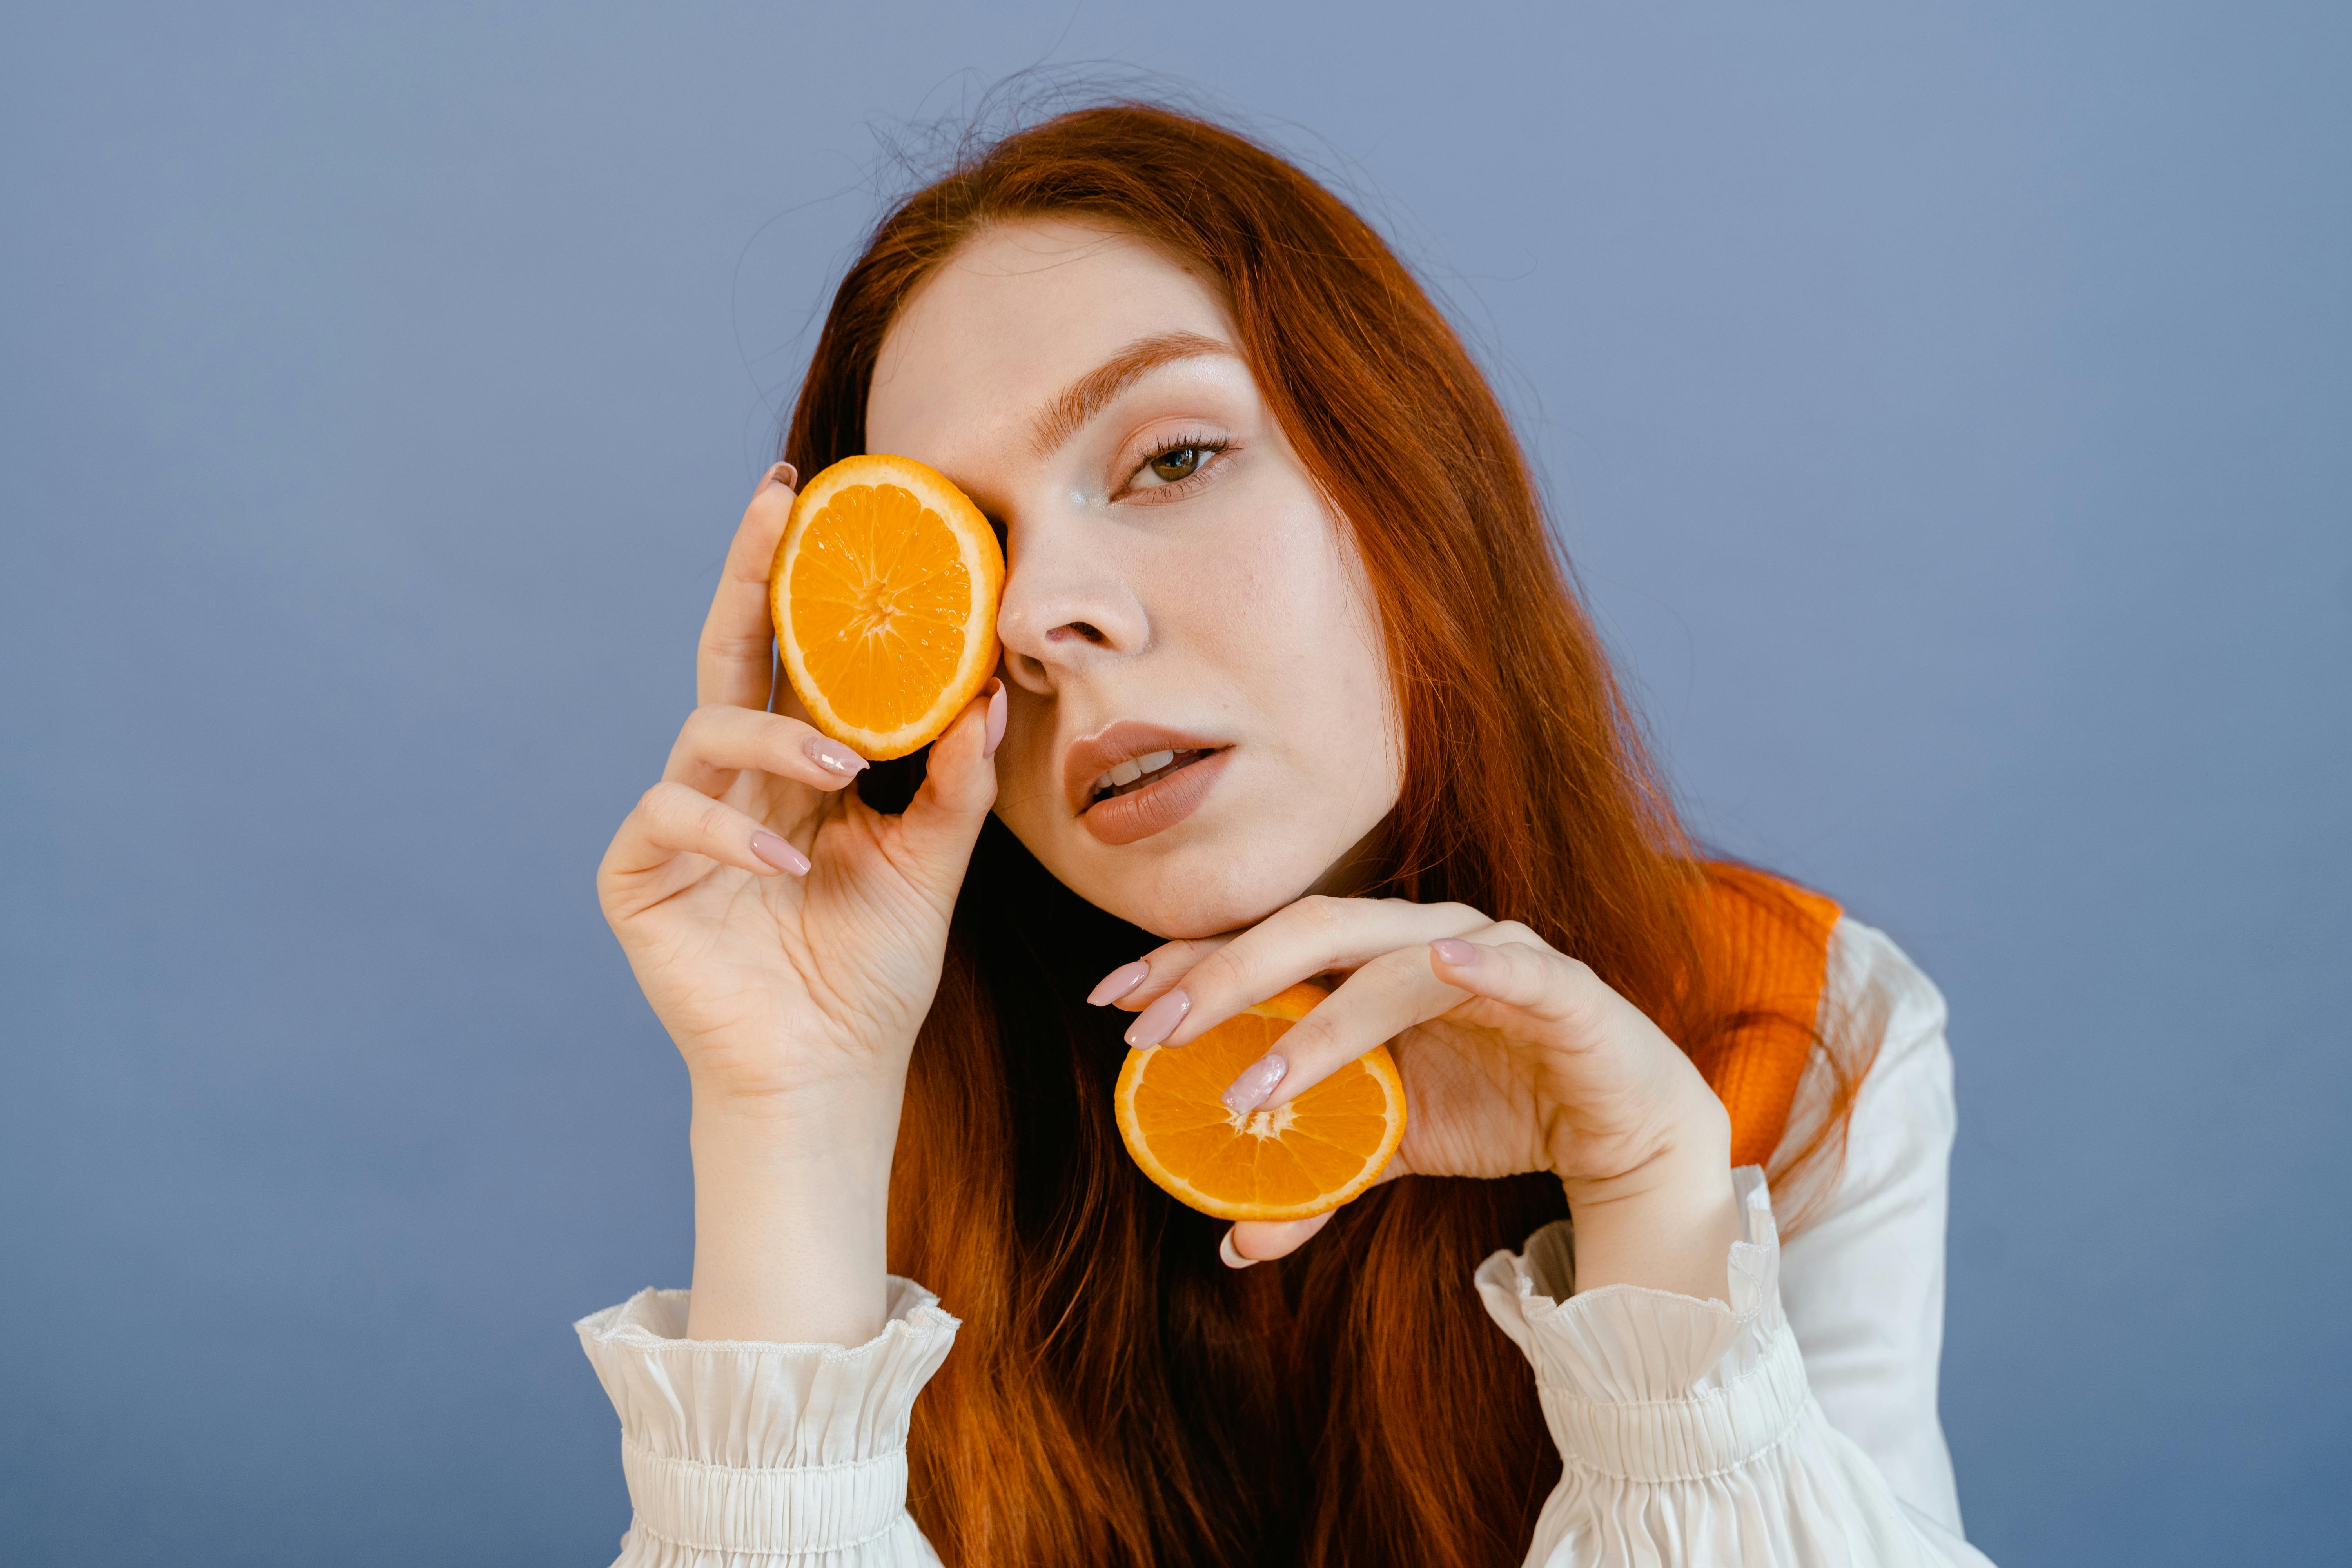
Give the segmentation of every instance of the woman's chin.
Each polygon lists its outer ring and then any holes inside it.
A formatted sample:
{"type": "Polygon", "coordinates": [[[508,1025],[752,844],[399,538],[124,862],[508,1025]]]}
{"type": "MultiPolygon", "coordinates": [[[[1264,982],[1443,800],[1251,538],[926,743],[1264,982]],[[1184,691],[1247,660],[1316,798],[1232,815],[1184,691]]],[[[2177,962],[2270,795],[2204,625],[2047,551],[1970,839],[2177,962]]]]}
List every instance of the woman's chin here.
{"type": "Polygon", "coordinates": [[[1299,898],[1322,868],[1270,867],[1261,859],[1253,869],[1246,855],[1218,858],[1224,863],[1196,868],[1179,863],[1139,867],[1129,876],[1061,877],[1067,886],[1105,911],[1167,941],[1216,936],[1254,925],[1299,898]]]}
{"type": "Polygon", "coordinates": [[[1313,890],[1345,893],[1356,890],[1345,872],[1365,850],[1369,831],[1357,824],[1321,820],[1265,802],[1240,798],[1218,801],[1178,825],[1128,844],[1108,844],[1080,823],[1013,809],[1001,812],[1007,826],[1055,879],[1097,908],[1165,940],[1205,938],[1249,928],[1313,890]]]}

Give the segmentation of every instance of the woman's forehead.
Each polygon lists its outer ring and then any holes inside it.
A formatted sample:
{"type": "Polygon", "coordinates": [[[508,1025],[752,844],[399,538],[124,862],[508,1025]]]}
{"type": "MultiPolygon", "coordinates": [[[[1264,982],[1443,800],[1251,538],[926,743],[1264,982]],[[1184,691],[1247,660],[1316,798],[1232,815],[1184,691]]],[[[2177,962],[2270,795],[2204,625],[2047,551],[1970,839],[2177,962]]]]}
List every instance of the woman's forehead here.
{"type": "Polygon", "coordinates": [[[887,331],[877,360],[866,411],[868,448],[918,456],[975,445],[996,446],[1034,422],[1066,390],[1141,339],[1186,335],[1232,345],[1235,338],[1220,292],[1195,268],[1128,233],[1058,220],[995,225],[968,241],[914,292],[887,331]]]}

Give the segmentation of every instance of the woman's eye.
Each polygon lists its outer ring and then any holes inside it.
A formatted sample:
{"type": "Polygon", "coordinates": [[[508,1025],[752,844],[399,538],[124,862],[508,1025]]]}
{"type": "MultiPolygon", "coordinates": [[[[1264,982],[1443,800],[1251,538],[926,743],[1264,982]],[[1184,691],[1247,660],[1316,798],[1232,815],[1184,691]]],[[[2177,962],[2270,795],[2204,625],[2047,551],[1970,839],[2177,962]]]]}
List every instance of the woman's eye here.
{"type": "Polygon", "coordinates": [[[1202,447],[1189,446],[1171,449],[1151,458],[1147,466],[1156,477],[1163,482],[1173,483],[1190,477],[1198,469],[1206,454],[1202,447]]]}
{"type": "Polygon", "coordinates": [[[1149,457],[1134,470],[1120,493],[1136,500],[1174,500],[1189,495],[1223,465],[1223,455],[1231,448],[1224,439],[1204,436],[1182,436],[1149,457]]]}

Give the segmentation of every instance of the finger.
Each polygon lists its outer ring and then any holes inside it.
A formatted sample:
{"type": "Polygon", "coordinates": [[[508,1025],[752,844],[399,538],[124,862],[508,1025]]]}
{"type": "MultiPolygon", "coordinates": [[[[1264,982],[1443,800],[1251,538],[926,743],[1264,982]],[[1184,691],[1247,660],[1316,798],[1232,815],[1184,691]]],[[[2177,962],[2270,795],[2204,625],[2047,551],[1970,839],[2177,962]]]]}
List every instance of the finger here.
{"type": "Polygon", "coordinates": [[[1087,997],[1093,1005],[1114,1005],[1129,1012],[1139,1011],[1165,993],[1202,959],[1234,939],[1231,934],[1169,942],[1142,959],[1133,961],[1109,973],[1087,997]]]}
{"type": "Polygon", "coordinates": [[[733,538],[698,644],[697,671],[698,703],[766,709],[772,684],[772,630],[768,587],[772,561],[790,513],[797,476],[791,465],[779,463],[762,479],[733,538]]]}
{"type": "Polygon", "coordinates": [[[1494,923],[1479,911],[1459,904],[1419,904],[1399,900],[1354,900],[1312,896],[1297,901],[1224,943],[1181,975],[1168,966],[1173,987],[1143,1012],[1125,1036],[1129,1046],[1183,1045],[1243,1010],[1319,973],[1357,968],[1385,953],[1410,947],[1418,955],[1428,941],[1483,930],[1494,923]]]}
{"type": "Polygon", "coordinates": [[[1271,1051],[1242,1070],[1222,1099],[1237,1114],[1275,1107],[1310,1089],[1349,1063],[1415,1026],[1445,1014],[1464,1001],[1463,994],[1433,976],[1424,946],[1391,952],[1361,966],[1307,1015],[1281,1035],[1271,1051]]]}
{"type": "Polygon", "coordinates": [[[924,782],[898,822],[898,843],[908,858],[904,873],[950,899],[961,883],[973,845],[996,797],[994,751],[1002,737],[1008,698],[1002,679],[992,678],[981,695],[969,704],[929,751],[924,782]]]}
{"type": "Polygon", "coordinates": [[[716,704],[697,709],[682,728],[664,772],[664,780],[682,783],[706,795],[721,795],[740,772],[754,770],[824,792],[838,791],[869,765],[851,749],[796,720],[748,708],[716,704]]]}
{"type": "MultiPolygon", "coordinates": [[[[1430,968],[1433,977],[1453,990],[1482,997],[1528,1015],[1533,1020],[1557,1026],[1574,1026],[1589,1017],[1595,1005],[1604,1005],[1612,994],[1587,965],[1534,942],[1440,939],[1430,944],[1430,968]]],[[[1497,927],[1492,936],[1510,928],[1497,927]]]]}
{"type": "Polygon", "coordinates": [[[1229,1268],[1239,1268],[1289,1254],[1321,1229],[1339,1210],[1335,1208],[1303,1220],[1284,1222],[1245,1221],[1235,1223],[1220,1240],[1220,1256],[1229,1268]]]}
{"type": "MultiPolygon", "coordinates": [[[[1220,1256],[1229,1268],[1244,1268],[1253,1263],[1286,1256],[1305,1244],[1340,1211],[1336,1208],[1303,1220],[1281,1222],[1243,1221],[1235,1223],[1220,1241],[1220,1256]]],[[[1400,1155],[1391,1157],[1370,1184],[1376,1186],[1411,1173],[1400,1155]]]]}
{"type": "Polygon", "coordinates": [[[624,822],[607,853],[602,872],[608,877],[625,877],[658,869],[683,853],[699,855],[762,877],[783,873],[805,875],[811,865],[805,853],[743,812],[676,782],[662,782],[649,789],[624,822]]]}
{"type": "MultiPolygon", "coordinates": [[[[1245,934],[1234,932],[1203,938],[1174,940],[1107,975],[1087,999],[1096,1005],[1115,1005],[1128,1011],[1139,1011],[1176,986],[1206,958],[1245,934]]],[[[1324,905],[1380,910],[1398,900],[1352,900],[1311,897],[1289,907],[1307,906],[1305,912],[1324,905]]],[[[1198,1023],[1169,1044],[1176,1044],[1195,1037],[1213,1024],[1198,1023]]],[[[1188,986],[1184,1005],[1189,1009],[1193,1004],[1194,992],[1188,986]]],[[[1454,929],[1449,918],[1439,922],[1445,929],[1454,929]]],[[[1424,909],[1451,909],[1458,906],[1419,906],[1424,909]]],[[[1265,994],[1269,996],[1283,988],[1277,984],[1265,994]]],[[[1348,966],[1335,962],[1325,968],[1348,966]]]]}

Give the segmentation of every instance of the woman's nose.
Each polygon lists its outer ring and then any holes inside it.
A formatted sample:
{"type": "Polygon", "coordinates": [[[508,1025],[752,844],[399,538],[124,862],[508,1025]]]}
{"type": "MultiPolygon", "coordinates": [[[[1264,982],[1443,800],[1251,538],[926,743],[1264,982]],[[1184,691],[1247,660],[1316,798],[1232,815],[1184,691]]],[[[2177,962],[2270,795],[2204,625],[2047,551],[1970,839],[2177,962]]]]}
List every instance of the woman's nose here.
{"type": "Polygon", "coordinates": [[[1099,531],[1036,527],[1008,529],[1012,542],[1005,586],[998,615],[998,632],[1009,677],[1027,689],[1044,694],[1058,681],[1102,661],[1131,656],[1146,647],[1150,630],[1147,615],[1099,531]]]}

